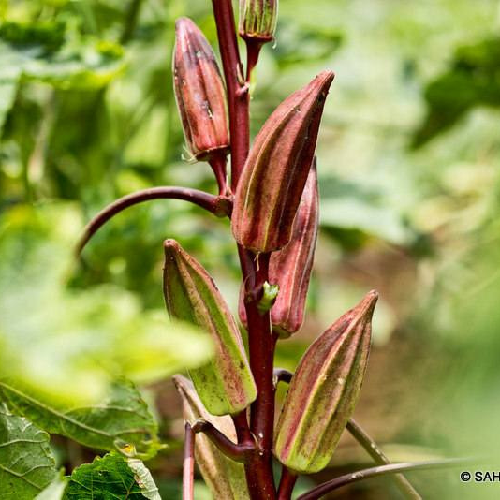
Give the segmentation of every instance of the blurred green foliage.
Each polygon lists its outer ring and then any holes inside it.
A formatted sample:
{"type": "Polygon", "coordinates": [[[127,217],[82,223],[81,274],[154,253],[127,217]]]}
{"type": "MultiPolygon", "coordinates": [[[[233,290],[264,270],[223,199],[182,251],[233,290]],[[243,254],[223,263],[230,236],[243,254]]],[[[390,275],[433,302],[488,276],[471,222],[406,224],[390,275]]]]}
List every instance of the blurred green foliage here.
{"type": "Polygon", "coordinates": [[[108,391],[110,381],[116,377],[127,376],[139,382],[149,382],[207,361],[212,351],[210,337],[188,325],[168,320],[164,311],[149,311],[143,314],[136,296],[117,287],[103,286],[85,290],[66,288],[66,284],[76,263],[72,250],[81,228],[78,215],[73,207],[65,204],[46,204],[36,209],[21,205],[6,211],[0,217],[0,288],[3,292],[0,302],[0,377],[9,377],[9,385],[42,394],[59,404],[94,403],[108,391]],[[29,303],[29,315],[24,311],[29,303]]]}
{"type": "Polygon", "coordinates": [[[480,41],[472,45],[460,46],[455,53],[448,70],[427,85],[424,94],[428,108],[427,116],[416,132],[412,143],[413,147],[418,147],[453,125],[469,110],[482,106],[496,108],[500,107],[500,37],[492,37],[480,41]]]}
{"type": "MultiPolygon", "coordinates": [[[[276,42],[263,48],[252,96],[252,134],[282,99],[328,65],[336,74],[318,143],[322,227],[305,331],[278,347],[277,363],[292,369],[310,340],[360,298],[365,290],[375,287],[382,292],[374,327],[375,344],[391,352],[390,366],[373,355],[359,411],[363,421],[372,422],[375,436],[439,453],[487,452],[492,446],[499,401],[495,392],[498,368],[498,241],[500,138],[498,125],[499,77],[498,0],[446,0],[406,2],[395,0],[288,0],[281,2],[276,42]],[[385,431],[389,417],[394,432],[385,431]]],[[[115,373],[127,373],[140,382],[166,375],[190,359],[200,360],[210,349],[196,333],[182,342],[178,334],[166,335],[161,287],[162,239],[175,238],[208,269],[235,310],[239,291],[237,258],[226,220],[213,219],[181,201],[158,201],[126,211],[101,230],[87,248],[80,268],[68,264],[69,253],[81,226],[110,201],[138,189],[161,184],[187,185],[215,192],[211,170],[203,163],[190,165],[183,161],[183,137],[173,98],[170,68],[175,19],[183,14],[195,19],[213,45],[217,44],[209,0],[9,0],[0,1],[0,210],[4,223],[0,237],[0,328],[1,356],[24,356],[17,382],[37,392],[43,384],[58,390],[49,397],[92,396],[109,376],[95,360],[109,359],[115,373]],[[44,206],[51,199],[49,231],[27,222],[39,219],[33,206],[44,206]],[[34,272],[29,263],[40,258],[41,266],[34,272]],[[60,340],[73,337],[75,349],[60,340]],[[82,350],[91,356],[75,363],[82,350]],[[27,302],[31,314],[20,314],[27,302]]],[[[460,498],[473,490],[455,492],[456,477],[419,483],[426,498],[460,498]]],[[[166,493],[179,490],[166,479],[157,483],[166,493]]]]}

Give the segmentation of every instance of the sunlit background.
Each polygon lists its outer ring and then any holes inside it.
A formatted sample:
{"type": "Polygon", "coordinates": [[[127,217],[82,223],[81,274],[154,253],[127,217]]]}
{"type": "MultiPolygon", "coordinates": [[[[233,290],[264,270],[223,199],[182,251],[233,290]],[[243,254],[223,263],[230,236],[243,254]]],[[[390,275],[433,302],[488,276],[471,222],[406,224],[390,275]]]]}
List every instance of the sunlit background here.
{"type": "MultiPolygon", "coordinates": [[[[278,345],[276,364],[293,370],[307,344],[372,288],[380,291],[374,327],[374,345],[356,417],[395,462],[448,457],[480,457],[486,461],[470,470],[498,470],[500,402],[500,30],[499,0],[281,0],[275,45],[264,46],[257,71],[251,110],[253,134],[282,99],[327,66],[336,72],[318,141],[321,227],[305,325],[299,333],[278,345]]],[[[51,399],[96,397],[114,375],[126,375],[145,385],[145,394],[157,416],[163,441],[171,446],[149,463],[164,499],[181,499],[181,402],[166,376],[205,359],[211,349],[202,333],[168,327],[162,292],[162,240],[174,237],[210,271],[235,312],[240,278],[236,251],[226,220],[215,219],[180,201],[157,201],[127,210],[98,232],[78,264],[71,253],[84,223],[114,198],[154,185],[186,185],[214,192],[216,187],[208,164],[184,162],[183,135],[172,92],[171,60],[175,19],[185,14],[195,20],[215,47],[217,43],[209,0],[0,0],[0,363],[0,373],[51,399]]],[[[500,484],[460,484],[458,472],[433,471],[408,475],[424,498],[499,498],[500,484]]],[[[298,485],[301,489],[371,461],[351,438],[342,439],[330,468],[298,485]]],[[[389,480],[365,481],[330,498],[401,498],[389,480]]],[[[71,468],[94,457],[91,451],[63,438],[52,440],[61,462],[71,468]]],[[[200,481],[196,499],[210,498],[200,481]]]]}

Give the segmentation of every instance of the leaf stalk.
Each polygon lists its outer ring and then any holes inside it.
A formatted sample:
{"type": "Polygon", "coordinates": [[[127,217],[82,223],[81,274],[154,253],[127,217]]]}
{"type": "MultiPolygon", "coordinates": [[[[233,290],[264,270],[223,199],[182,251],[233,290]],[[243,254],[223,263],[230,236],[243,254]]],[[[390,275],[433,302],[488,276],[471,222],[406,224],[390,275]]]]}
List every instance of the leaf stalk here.
{"type": "Polygon", "coordinates": [[[114,201],[98,213],[85,227],[81,238],[76,249],[77,255],[80,255],[85,246],[100,228],[113,217],[128,208],[148,200],[171,199],[179,199],[191,202],[212,213],[218,216],[225,216],[229,214],[231,210],[232,202],[230,198],[222,196],[215,196],[205,192],[195,189],[176,186],[159,186],[138,191],[118,199],[114,201]]]}

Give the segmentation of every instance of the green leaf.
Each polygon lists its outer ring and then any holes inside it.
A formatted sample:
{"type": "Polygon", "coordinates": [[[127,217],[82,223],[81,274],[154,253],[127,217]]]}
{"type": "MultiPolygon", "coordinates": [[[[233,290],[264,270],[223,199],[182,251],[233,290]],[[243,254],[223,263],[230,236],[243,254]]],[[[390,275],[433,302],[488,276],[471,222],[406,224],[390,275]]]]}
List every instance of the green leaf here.
{"type": "Polygon", "coordinates": [[[56,54],[48,60],[42,59],[27,60],[23,66],[23,76],[28,80],[42,81],[64,89],[89,89],[103,87],[120,75],[124,68],[122,49],[119,45],[106,41],[87,40],[81,47],[68,47],[56,54]]]}
{"type": "Polygon", "coordinates": [[[65,24],[61,22],[13,22],[9,21],[3,23],[0,27],[0,38],[15,50],[31,50],[37,53],[46,54],[56,51],[61,48],[65,41],[65,24]]]}
{"type": "Polygon", "coordinates": [[[498,75],[498,70],[500,63],[500,37],[494,36],[482,40],[472,45],[459,46],[456,50],[449,68],[426,86],[424,96],[427,106],[427,113],[422,122],[414,133],[412,141],[412,148],[419,147],[456,124],[471,109],[475,107],[485,107],[500,108],[500,87],[498,75]]]}
{"type": "Polygon", "coordinates": [[[312,26],[305,23],[300,25],[284,18],[280,19],[279,32],[279,43],[276,44],[274,57],[277,64],[284,69],[295,65],[321,61],[327,58],[340,49],[343,43],[344,35],[339,29],[321,26],[316,23],[312,26]]]}
{"type": "Polygon", "coordinates": [[[149,471],[144,465],[136,460],[127,459],[117,453],[111,453],[102,458],[98,458],[91,464],[85,464],[77,468],[70,477],[64,500],[126,499],[131,500],[147,499],[152,500],[161,500],[156,487],[149,471]]]}
{"type": "Polygon", "coordinates": [[[4,500],[31,500],[50,483],[56,472],[54,459],[52,455],[49,443],[49,435],[39,429],[26,419],[12,415],[4,404],[0,404],[0,497],[4,500]]]}
{"type": "Polygon", "coordinates": [[[66,409],[95,403],[108,395],[110,383],[119,376],[131,378],[136,382],[151,382],[207,361],[213,352],[210,338],[194,326],[168,320],[164,311],[143,312],[136,296],[118,288],[105,286],[86,290],[68,289],[65,285],[74,262],[71,252],[81,227],[79,216],[69,204],[43,206],[36,210],[22,206],[0,216],[0,380],[28,394],[47,406],[66,409]]]}
{"type": "Polygon", "coordinates": [[[156,432],[156,426],[153,418],[139,392],[131,383],[123,380],[114,384],[108,398],[99,404],[69,409],[42,401],[34,395],[13,387],[4,381],[0,381],[0,398],[6,401],[15,413],[22,415],[32,421],[41,428],[52,434],[60,434],[68,437],[88,447],[96,449],[114,449],[118,441],[123,441],[132,445],[141,453],[152,455],[159,447],[156,432]]]}

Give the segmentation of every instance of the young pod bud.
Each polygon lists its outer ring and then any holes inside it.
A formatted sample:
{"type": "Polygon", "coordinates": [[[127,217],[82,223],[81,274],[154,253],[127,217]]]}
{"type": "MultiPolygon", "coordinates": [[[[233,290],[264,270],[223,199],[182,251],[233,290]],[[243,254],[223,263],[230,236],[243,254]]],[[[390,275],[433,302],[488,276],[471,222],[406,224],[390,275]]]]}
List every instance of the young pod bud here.
{"type": "Polygon", "coordinates": [[[239,31],[241,37],[246,40],[253,39],[261,43],[272,41],[276,26],[278,7],[278,0],[240,0],[239,31]]]}
{"type": "Polygon", "coordinates": [[[212,48],[195,23],[187,18],[180,18],[176,23],[176,41],[173,60],[174,88],[178,108],[182,120],[187,147],[191,154],[201,160],[209,159],[214,152],[228,151],[229,142],[224,84],[212,48]]]}
{"type": "Polygon", "coordinates": [[[277,298],[271,310],[271,316],[273,328],[281,337],[285,338],[298,331],[302,325],[307,293],[314,259],[318,222],[318,197],[317,178],[315,164],[310,171],[301,199],[300,205],[293,224],[291,241],[281,250],[272,254],[270,261],[269,279],[272,284],[278,285],[279,291],[277,298]]]}
{"type": "MultiPolygon", "coordinates": [[[[308,287],[314,259],[318,221],[318,193],[316,168],[314,164],[310,171],[301,199],[300,205],[294,221],[291,240],[284,248],[272,254],[270,259],[269,276],[269,282],[278,286],[279,291],[276,300],[271,309],[272,329],[285,339],[299,330],[302,324],[308,287]]],[[[240,294],[239,313],[242,323],[246,328],[246,315],[244,307],[242,290],[240,294]]]]}
{"type": "MultiPolygon", "coordinates": [[[[195,436],[195,457],[202,476],[212,493],[214,499],[241,500],[248,500],[249,498],[243,465],[226,457],[202,432],[195,436]]],[[[201,402],[191,381],[180,375],[176,375],[172,379],[183,400],[184,419],[193,425],[199,418],[209,421],[218,430],[234,442],[238,442],[233,422],[229,416],[217,417],[210,414],[201,402]]]]}
{"type": "Polygon", "coordinates": [[[314,473],[327,466],[357,402],[368,358],[371,336],[371,322],[378,293],[372,290],[356,307],[342,316],[311,345],[302,358],[289,386],[288,393],[277,425],[274,446],[274,452],[277,459],[291,469],[301,473],[314,473]]]}
{"type": "Polygon", "coordinates": [[[324,71],[306,86],[285,99],[271,115],[258,133],[243,170],[236,192],[231,220],[233,233],[237,241],[246,248],[258,253],[268,253],[284,247],[291,239],[293,223],[314,156],[317,135],[325,100],[333,78],[332,71],[324,71]]]}
{"type": "Polygon", "coordinates": [[[214,345],[214,356],[210,363],[189,371],[200,398],[208,411],[214,415],[223,415],[239,413],[257,398],[256,385],[247,360],[239,330],[225,302],[210,276],[194,258],[188,255],[175,240],[166,240],[165,245],[164,292],[168,312],[174,317],[196,324],[210,334],[214,345]]]}

